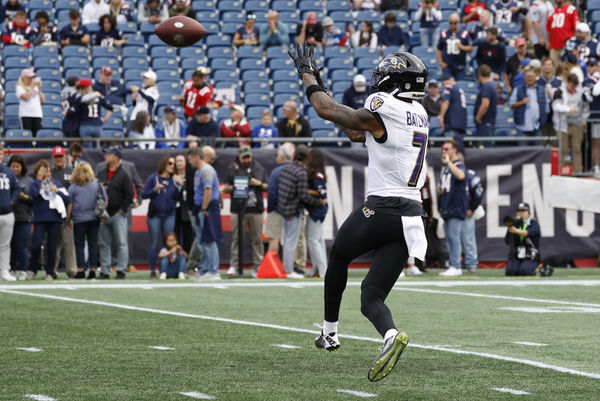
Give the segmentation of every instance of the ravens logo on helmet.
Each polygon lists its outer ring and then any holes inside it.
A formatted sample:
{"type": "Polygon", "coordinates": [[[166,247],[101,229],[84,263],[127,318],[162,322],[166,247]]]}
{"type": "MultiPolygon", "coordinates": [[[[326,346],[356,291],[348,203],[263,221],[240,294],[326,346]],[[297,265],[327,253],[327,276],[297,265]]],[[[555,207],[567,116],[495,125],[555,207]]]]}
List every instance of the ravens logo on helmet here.
{"type": "Polygon", "coordinates": [[[394,52],[383,59],[375,68],[372,74],[371,85],[374,92],[380,91],[389,93],[397,98],[419,99],[424,98],[428,75],[428,69],[420,58],[408,52],[394,52]]]}

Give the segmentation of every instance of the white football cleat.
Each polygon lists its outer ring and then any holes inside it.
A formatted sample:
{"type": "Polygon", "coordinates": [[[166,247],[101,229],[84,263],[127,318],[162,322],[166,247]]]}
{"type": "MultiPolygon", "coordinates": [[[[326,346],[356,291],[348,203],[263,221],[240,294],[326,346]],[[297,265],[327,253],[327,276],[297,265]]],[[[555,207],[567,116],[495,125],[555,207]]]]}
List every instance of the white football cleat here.
{"type": "Polygon", "coordinates": [[[315,345],[317,348],[321,348],[326,350],[330,352],[338,350],[340,346],[340,342],[339,340],[338,333],[334,333],[324,334],[323,329],[319,324],[315,323],[314,326],[321,328],[321,333],[315,340],[315,345]]]}

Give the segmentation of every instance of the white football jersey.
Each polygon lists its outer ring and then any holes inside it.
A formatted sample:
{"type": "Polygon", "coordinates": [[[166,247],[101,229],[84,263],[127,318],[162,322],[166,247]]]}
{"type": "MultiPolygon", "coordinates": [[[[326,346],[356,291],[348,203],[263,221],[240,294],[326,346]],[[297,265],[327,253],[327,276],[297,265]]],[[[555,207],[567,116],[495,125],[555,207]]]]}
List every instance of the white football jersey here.
{"type": "Polygon", "coordinates": [[[410,103],[396,99],[390,94],[383,92],[378,92],[368,96],[364,107],[380,118],[386,129],[386,134],[378,140],[370,132],[366,132],[366,143],[369,159],[368,163],[367,196],[402,197],[421,202],[420,190],[426,180],[426,172],[422,171],[424,167],[427,148],[429,125],[427,113],[421,104],[416,101],[410,103]]]}

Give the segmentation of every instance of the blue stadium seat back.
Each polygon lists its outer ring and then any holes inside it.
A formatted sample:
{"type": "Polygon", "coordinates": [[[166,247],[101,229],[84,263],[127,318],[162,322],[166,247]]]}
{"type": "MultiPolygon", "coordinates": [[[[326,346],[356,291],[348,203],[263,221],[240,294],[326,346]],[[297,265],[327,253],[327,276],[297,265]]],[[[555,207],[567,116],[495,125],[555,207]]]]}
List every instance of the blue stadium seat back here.
{"type": "Polygon", "coordinates": [[[118,52],[116,47],[110,46],[94,46],[95,47],[92,47],[91,55],[92,53],[92,58],[96,58],[101,57],[117,59],[118,57],[118,52]]]}
{"type": "MultiPolygon", "coordinates": [[[[513,47],[508,47],[507,45],[506,50],[506,55],[507,59],[511,57],[516,53],[516,49],[513,47]]],[[[600,26],[599,27],[600,29],[600,26]]]]}
{"type": "Polygon", "coordinates": [[[340,69],[353,70],[354,66],[353,65],[353,59],[351,58],[342,58],[334,57],[327,59],[327,60],[325,64],[330,72],[336,70],[340,69]]]}
{"type": "Polygon", "coordinates": [[[145,58],[147,54],[146,50],[144,46],[132,45],[126,45],[122,47],[122,51],[121,52],[123,59],[128,58],[145,58]]]}
{"type": "Polygon", "coordinates": [[[266,55],[267,59],[280,58],[289,59],[288,48],[287,46],[273,46],[266,49],[266,55]]]}
{"type": "Polygon", "coordinates": [[[279,95],[280,94],[296,94],[296,96],[299,92],[299,86],[297,82],[293,82],[289,81],[291,82],[275,82],[273,86],[273,91],[275,96],[279,95]]]}
{"type": "MultiPolygon", "coordinates": [[[[421,39],[419,35],[417,35],[413,34],[413,35],[409,37],[409,47],[414,47],[421,46],[421,39]]],[[[387,47],[386,49],[383,50],[387,50],[387,47]]],[[[385,57],[385,54],[384,55],[385,57]]]]}
{"type": "Polygon", "coordinates": [[[188,69],[197,69],[197,68],[206,66],[205,64],[205,60],[203,59],[187,58],[181,61],[181,68],[185,70],[188,69]]]}
{"type": "Polygon", "coordinates": [[[52,9],[48,9],[30,8],[27,13],[28,13],[28,17],[30,22],[30,27],[33,28],[38,26],[36,19],[35,21],[35,16],[37,13],[42,11],[47,13],[49,17],[49,20],[52,26],[55,19],[54,13],[52,9]]]}
{"type": "Polygon", "coordinates": [[[148,47],[151,49],[156,46],[157,47],[167,47],[168,45],[155,35],[152,35],[148,37],[147,38],[148,47]]]}
{"type": "MultiPolygon", "coordinates": [[[[446,9],[442,9],[442,21],[448,21],[450,15],[457,12],[455,11],[457,10],[446,9]]],[[[461,9],[463,8],[465,7],[461,7],[461,9]]]]}
{"type": "Polygon", "coordinates": [[[356,58],[369,57],[373,58],[377,58],[379,50],[368,47],[358,47],[353,50],[353,56],[356,58]]]}
{"type": "MultiPolygon", "coordinates": [[[[204,22],[202,23],[206,30],[208,34],[215,34],[219,33],[220,28],[220,24],[217,22],[204,22]]],[[[204,39],[201,40],[192,46],[200,46],[204,43],[204,39]]]]}
{"type": "Polygon", "coordinates": [[[42,120],[42,126],[46,129],[62,129],[62,121],[61,117],[49,116],[50,117],[44,116],[42,120]]]}
{"type": "Polygon", "coordinates": [[[133,34],[137,33],[137,23],[132,21],[125,21],[127,22],[122,22],[117,24],[117,29],[122,32],[122,34],[133,34]]]}
{"type": "Polygon", "coordinates": [[[301,103],[301,100],[298,94],[286,93],[282,93],[284,94],[275,94],[273,98],[273,103],[274,107],[278,107],[283,106],[284,103],[289,100],[295,101],[297,104],[301,103]]]}
{"type": "Polygon", "coordinates": [[[201,47],[197,47],[191,46],[192,47],[181,48],[179,51],[179,55],[181,59],[190,58],[202,58],[204,53],[202,48],[201,47]]]}
{"type": "Polygon", "coordinates": [[[345,81],[353,82],[352,81],[353,79],[355,75],[356,75],[354,71],[350,70],[336,70],[329,74],[329,78],[330,78],[332,82],[345,81]]]}
{"type": "Polygon", "coordinates": [[[160,57],[162,58],[151,58],[152,62],[152,68],[153,70],[158,69],[176,69],[178,68],[178,64],[176,59],[174,58],[164,58],[160,57]]]}
{"type": "MultiPolygon", "coordinates": [[[[34,58],[41,57],[58,57],[58,46],[54,45],[50,45],[52,46],[38,46],[34,47],[33,52],[33,56],[34,58]]],[[[6,51],[6,46],[5,49],[6,51]]]]}
{"type": "Polygon", "coordinates": [[[316,118],[308,120],[313,130],[320,130],[320,129],[333,131],[335,126],[333,122],[325,120],[321,118],[316,118]]]}
{"type": "Polygon", "coordinates": [[[63,57],[63,69],[80,68],[85,68],[89,67],[89,60],[87,57],[83,57],[79,56],[80,57],[63,57]]]}
{"type": "Polygon", "coordinates": [[[157,108],[160,105],[168,105],[177,104],[180,94],[178,93],[173,93],[169,94],[165,93],[166,94],[160,94],[157,104],[157,108]]]}
{"type": "Polygon", "coordinates": [[[271,99],[269,95],[265,94],[256,94],[250,93],[252,94],[246,94],[245,99],[245,103],[246,107],[254,106],[269,107],[271,102],[271,99]]]}
{"type": "Polygon", "coordinates": [[[237,66],[235,60],[232,58],[211,58],[213,59],[209,59],[209,66],[212,72],[218,69],[225,70],[231,70],[235,71],[237,66]]]}
{"type": "MultiPolygon", "coordinates": [[[[88,68],[87,67],[85,68],[68,68],[70,69],[65,68],[63,71],[63,77],[66,78],[72,75],[76,75],[80,78],[91,78],[91,74],[88,68]]],[[[45,91],[49,88],[44,87],[45,91]]]]}
{"type": "Polygon", "coordinates": [[[323,2],[320,0],[300,0],[298,4],[298,9],[302,11],[311,11],[318,12],[323,10],[323,2]]]}
{"type": "Polygon", "coordinates": [[[140,23],[139,31],[143,36],[148,37],[154,33],[154,31],[156,24],[153,24],[149,22],[144,22],[140,23]]]}
{"type": "Polygon", "coordinates": [[[295,0],[273,0],[271,3],[271,9],[280,12],[286,12],[297,8],[297,1],[295,0]]]}
{"type": "Polygon", "coordinates": [[[36,72],[37,76],[45,82],[50,81],[60,81],[61,79],[60,72],[58,69],[52,68],[39,68],[41,69],[36,69],[36,72]]]}
{"type": "Polygon", "coordinates": [[[269,9],[269,2],[264,0],[249,0],[245,2],[244,9],[247,11],[252,11],[256,13],[259,12],[267,12],[269,9]]]}
{"type": "Polygon", "coordinates": [[[233,81],[237,83],[238,79],[238,74],[233,70],[215,70],[215,71],[211,73],[211,78],[215,81],[233,81]]]}
{"type": "Polygon", "coordinates": [[[215,11],[214,12],[215,8],[214,7],[210,10],[200,11],[196,13],[196,19],[203,25],[212,23],[219,24],[220,20],[219,17],[219,13],[215,11]]]}
{"type": "Polygon", "coordinates": [[[51,0],[29,0],[28,5],[29,9],[34,9],[48,11],[52,10],[53,6],[53,1],[51,0]]]}
{"type": "Polygon", "coordinates": [[[143,36],[136,33],[124,33],[122,37],[128,40],[127,45],[128,46],[144,46],[145,42],[143,36]]]}
{"type": "Polygon", "coordinates": [[[359,10],[357,14],[357,18],[358,23],[365,21],[375,22],[379,22],[381,17],[379,12],[375,10],[359,10]]]}
{"type": "Polygon", "coordinates": [[[5,138],[28,140],[24,142],[6,142],[6,146],[11,147],[18,148],[16,147],[31,148],[32,144],[31,140],[34,139],[30,130],[26,130],[18,129],[18,127],[12,128],[5,125],[5,138]],[[12,129],[6,129],[7,128],[11,128],[12,129]]]}
{"type": "Polygon", "coordinates": [[[57,9],[56,15],[57,23],[59,30],[70,23],[69,14],[70,10],[68,9],[57,9]]]}
{"type": "Polygon", "coordinates": [[[336,46],[334,47],[326,47],[325,51],[324,52],[324,56],[326,59],[332,57],[338,57],[345,58],[352,57],[352,50],[346,47],[340,47],[336,46]]]}
{"type": "MultiPolygon", "coordinates": [[[[238,0],[222,0],[218,2],[218,9],[221,13],[233,11],[237,13],[241,12],[243,8],[242,1],[238,0]]],[[[223,17],[222,20],[226,20],[223,17]]]]}
{"type": "Polygon", "coordinates": [[[440,9],[453,9],[455,10],[460,6],[458,1],[456,0],[439,0],[438,3],[440,9]]]}
{"type": "Polygon", "coordinates": [[[59,129],[42,129],[37,131],[36,138],[41,139],[53,139],[59,142],[36,141],[36,147],[41,148],[52,148],[57,145],[59,146],[63,145],[62,141],[63,137],[63,132],[59,129]]]}
{"type": "Polygon", "coordinates": [[[274,72],[273,70],[271,77],[274,82],[288,81],[297,82],[299,78],[297,72],[292,70],[275,70],[274,72]]]}
{"type": "Polygon", "coordinates": [[[270,85],[267,81],[259,82],[254,81],[251,81],[247,82],[243,82],[243,85],[244,93],[248,94],[252,93],[269,94],[270,89],[270,85]]]}
{"type": "Polygon", "coordinates": [[[465,92],[466,101],[467,105],[474,105],[476,101],[477,93],[475,92],[470,92],[472,93],[465,92]]]}
{"type": "Polygon", "coordinates": [[[246,117],[249,119],[259,119],[262,117],[262,113],[266,110],[270,110],[269,109],[268,107],[254,106],[252,107],[247,107],[246,112],[246,117]]]}
{"type": "MultiPolygon", "coordinates": [[[[349,22],[353,24],[353,21],[352,12],[348,10],[344,11],[340,10],[335,10],[337,11],[333,11],[329,12],[329,16],[333,19],[336,24],[341,23],[346,24],[344,23],[349,22]]],[[[343,33],[344,32],[345,26],[345,24],[343,28],[341,28],[343,33]]]]}
{"type": "Polygon", "coordinates": [[[261,59],[243,59],[239,61],[239,67],[241,71],[249,70],[252,69],[261,70],[265,70],[266,67],[264,61],[261,59]]]}
{"type": "MultiPolygon", "coordinates": [[[[402,49],[398,46],[388,46],[383,52],[383,57],[385,57],[395,52],[397,52],[401,50],[402,49]]],[[[419,38],[419,42],[420,44],[420,40],[419,38]]]]}
{"type": "Polygon", "coordinates": [[[221,32],[222,34],[231,36],[233,38],[234,34],[236,33],[241,26],[239,23],[235,22],[224,22],[221,28],[221,32]]]}
{"type": "Polygon", "coordinates": [[[267,71],[253,70],[249,70],[245,71],[241,71],[241,78],[242,82],[266,82],[268,85],[268,78],[269,78],[266,72],[267,71]]]}
{"type": "Polygon", "coordinates": [[[97,22],[93,22],[91,23],[85,24],[85,26],[88,30],[91,36],[97,33],[100,29],[100,27],[98,23],[97,22]]]}
{"type": "Polygon", "coordinates": [[[520,25],[516,23],[512,22],[500,22],[495,24],[496,26],[502,30],[505,35],[511,36],[519,33],[520,31],[520,25]]]}
{"type": "Polygon", "coordinates": [[[54,105],[61,105],[61,101],[60,94],[51,92],[47,93],[45,93],[45,100],[46,100],[45,104],[54,105]]]}
{"type": "MultiPolygon", "coordinates": [[[[287,24],[291,24],[298,23],[300,20],[300,15],[299,11],[289,11],[289,8],[288,10],[280,11],[279,13],[279,17],[280,21],[287,24]]],[[[290,31],[291,33],[291,29],[290,27],[290,31]]]]}
{"type": "Polygon", "coordinates": [[[101,68],[105,66],[108,66],[112,68],[115,73],[119,70],[119,64],[118,59],[114,58],[104,57],[99,57],[97,58],[93,58],[93,61],[92,68],[95,69],[101,68]]]}
{"type": "Polygon", "coordinates": [[[124,123],[123,124],[123,119],[119,116],[115,116],[114,112],[113,115],[103,124],[103,128],[106,129],[112,129],[119,130],[123,129],[124,123]]]}
{"type": "Polygon", "coordinates": [[[378,65],[381,60],[380,58],[372,58],[369,57],[365,58],[360,58],[355,61],[355,65],[358,70],[373,69],[378,65]]]}
{"type": "MultiPolygon", "coordinates": [[[[302,21],[306,20],[307,17],[310,12],[312,12],[316,14],[318,21],[322,21],[327,15],[326,13],[321,10],[323,9],[317,10],[302,10],[301,8],[301,13],[300,20],[295,22],[299,23],[302,21]]],[[[290,33],[295,33],[296,29],[296,27],[294,27],[293,32],[290,25],[290,33]]]]}
{"type": "Polygon", "coordinates": [[[11,68],[5,70],[4,75],[5,80],[18,80],[20,77],[22,70],[22,68],[11,68]]]}
{"type": "MultiPolygon", "coordinates": [[[[338,136],[334,130],[326,129],[314,129],[313,127],[312,132],[312,137],[315,138],[337,138],[338,136]]],[[[338,146],[336,142],[317,142],[315,143],[317,144],[312,146],[327,147],[338,146]]]]}
{"type": "Polygon", "coordinates": [[[207,56],[209,59],[212,58],[222,57],[223,58],[228,58],[233,57],[232,51],[232,47],[229,45],[227,46],[217,46],[209,47],[207,51],[207,56]]]}
{"type": "Polygon", "coordinates": [[[70,11],[71,9],[83,7],[81,6],[78,0],[56,0],[54,6],[56,10],[63,10],[70,11]]]}
{"type": "Polygon", "coordinates": [[[122,66],[124,70],[131,69],[138,69],[147,70],[148,68],[148,63],[145,57],[141,57],[139,58],[129,58],[123,59],[122,66]]]}
{"type": "Polygon", "coordinates": [[[588,4],[587,20],[589,23],[593,23],[599,21],[600,21],[600,9],[600,5],[598,6],[599,8],[595,8],[593,9],[589,8],[589,6],[588,4]]]}
{"type": "Polygon", "coordinates": [[[175,82],[179,83],[181,76],[178,70],[174,69],[156,69],[155,71],[158,77],[159,82],[160,81],[166,81],[175,82]]]}
{"type": "Polygon", "coordinates": [[[230,118],[231,113],[231,109],[228,107],[222,107],[217,110],[217,114],[216,119],[218,121],[230,118]]]}
{"type": "Polygon", "coordinates": [[[28,57],[12,56],[13,57],[9,57],[3,58],[3,62],[4,68],[19,68],[21,69],[26,68],[30,68],[30,64],[29,59],[28,57]]]}
{"type": "Polygon", "coordinates": [[[161,95],[164,94],[180,94],[182,89],[180,84],[177,82],[163,81],[159,81],[157,84],[158,90],[161,95]]]}
{"type": "Polygon", "coordinates": [[[124,133],[122,130],[104,129],[102,131],[102,138],[107,140],[122,139],[125,137],[124,133]]]}
{"type": "MultiPolygon", "coordinates": [[[[193,0],[192,4],[192,8],[198,12],[210,11],[214,11],[216,8],[216,1],[193,0]]],[[[198,15],[197,18],[198,20],[198,15]]]]}
{"type": "Polygon", "coordinates": [[[326,2],[326,7],[328,11],[343,11],[350,10],[351,8],[350,3],[346,0],[330,0],[326,2]]]}
{"type": "Polygon", "coordinates": [[[478,90],[477,85],[478,84],[474,81],[462,80],[458,80],[460,81],[456,81],[456,86],[461,89],[466,93],[468,92],[470,93],[475,92],[476,94],[478,90]]]}
{"type": "Polygon", "coordinates": [[[129,69],[125,69],[124,72],[123,77],[125,81],[138,80],[142,80],[142,75],[145,70],[140,68],[133,68],[129,69]]]}
{"type": "Polygon", "coordinates": [[[232,42],[232,36],[219,34],[213,34],[211,35],[207,35],[204,40],[205,40],[205,43],[208,48],[215,46],[231,46],[232,42]]]}
{"type": "Polygon", "coordinates": [[[289,58],[276,58],[268,60],[268,66],[271,71],[281,69],[288,70],[291,68],[295,68],[294,63],[291,59],[292,58],[287,57],[289,58]]]}
{"type": "Polygon", "coordinates": [[[13,45],[7,45],[3,48],[2,53],[2,57],[5,58],[12,57],[16,57],[21,58],[28,57],[28,53],[29,49],[23,46],[13,45]]]}
{"type": "Polygon", "coordinates": [[[237,51],[237,55],[238,59],[250,58],[257,59],[261,59],[262,61],[262,49],[261,47],[253,46],[241,46],[243,47],[239,47],[237,51]]]}
{"type": "Polygon", "coordinates": [[[399,23],[403,23],[406,24],[410,20],[409,15],[406,11],[402,10],[394,10],[390,12],[392,12],[396,15],[398,24],[399,23]]]}
{"type": "Polygon", "coordinates": [[[4,101],[6,105],[18,105],[19,103],[19,99],[16,94],[16,93],[11,92],[7,92],[5,96],[5,100],[4,101]]]}
{"type": "Polygon", "coordinates": [[[342,81],[334,81],[332,82],[331,91],[333,93],[342,93],[346,90],[352,85],[352,81],[346,80],[342,81]]]}
{"type": "Polygon", "coordinates": [[[256,16],[255,23],[259,28],[262,25],[267,23],[267,21],[268,11],[263,10],[259,10],[254,12],[256,16]]]}
{"type": "Polygon", "coordinates": [[[61,116],[61,114],[62,110],[60,106],[43,104],[42,107],[43,114],[46,118],[47,115],[48,117],[61,116]]]}
{"type": "Polygon", "coordinates": [[[60,81],[46,81],[43,86],[44,93],[60,93],[63,87],[60,81]]]}

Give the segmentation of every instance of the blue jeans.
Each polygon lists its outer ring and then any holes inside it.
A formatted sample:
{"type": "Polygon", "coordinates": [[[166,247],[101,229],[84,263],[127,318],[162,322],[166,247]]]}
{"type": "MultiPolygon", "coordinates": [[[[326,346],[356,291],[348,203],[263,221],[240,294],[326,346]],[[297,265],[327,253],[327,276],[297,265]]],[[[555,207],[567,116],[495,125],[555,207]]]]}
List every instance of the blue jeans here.
{"type": "Polygon", "coordinates": [[[167,273],[167,278],[178,278],[178,273],[185,272],[186,266],[186,258],[182,255],[178,255],[177,259],[171,263],[168,256],[160,259],[160,273],[167,273]]]}
{"type": "Polygon", "coordinates": [[[29,247],[29,242],[31,234],[31,222],[15,222],[13,230],[13,234],[11,242],[11,266],[16,270],[28,271],[30,254],[29,247]]]}
{"type": "MultiPolygon", "coordinates": [[[[83,125],[79,127],[80,138],[100,138],[102,133],[102,126],[88,125],[83,125]]],[[[88,148],[92,148],[96,145],[92,142],[84,142],[82,147],[88,148]]]]}
{"type": "Polygon", "coordinates": [[[199,263],[199,267],[198,274],[213,274],[218,273],[219,263],[219,249],[216,241],[202,242],[202,229],[205,222],[206,216],[199,211],[198,216],[199,224],[195,224],[196,233],[196,237],[199,242],[197,247],[201,250],[201,255],[199,263]]]}
{"type": "Polygon", "coordinates": [[[32,244],[31,261],[32,271],[36,272],[40,269],[41,261],[41,249],[47,234],[47,245],[46,250],[47,258],[45,268],[47,275],[54,275],[54,268],[56,256],[57,245],[62,223],[58,222],[38,222],[34,224],[34,228],[32,244]]]}
{"type": "Polygon", "coordinates": [[[439,28],[420,28],[420,38],[421,46],[427,46],[437,48],[437,45],[439,37],[439,28]]]}
{"type": "Polygon", "coordinates": [[[461,232],[461,236],[462,246],[464,250],[464,264],[467,269],[472,270],[477,270],[478,266],[478,253],[476,240],[475,223],[475,219],[473,217],[465,219],[463,228],[461,232]]]}
{"type": "Polygon", "coordinates": [[[158,247],[167,234],[174,232],[175,216],[159,217],[148,217],[147,222],[150,241],[150,245],[148,250],[149,266],[151,271],[155,271],[158,257],[158,247]]]}
{"type": "Polygon", "coordinates": [[[93,269],[98,268],[98,238],[100,223],[98,220],[74,223],[73,231],[77,264],[78,268],[86,268],[85,251],[85,243],[87,239],[88,255],[88,266],[93,269]]]}
{"type": "Polygon", "coordinates": [[[457,218],[444,219],[444,226],[446,238],[446,242],[449,252],[450,266],[460,269],[461,267],[461,255],[462,251],[461,240],[461,235],[465,221],[457,218]]]}
{"type": "MultiPolygon", "coordinates": [[[[490,137],[494,136],[495,127],[490,123],[485,123],[483,124],[476,124],[476,129],[475,136],[478,137],[490,137]]],[[[484,146],[489,146],[493,145],[493,142],[486,142],[485,141],[484,146]]],[[[499,146],[501,146],[505,143],[501,142],[500,141],[499,146]]]]}
{"type": "Polygon", "coordinates": [[[297,216],[289,217],[284,217],[282,237],[283,245],[283,266],[287,274],[293,272],[295,251],[299,240],[302,223],[302,213],[297,216]]]}
{"type": "Polygon", "coordinates": [[[327,266],[327,259],[326,246],[323,233],[323,221],[315,221],[309,216],[307,216],[306,231],[307,245],[312,264],[312,269],[307,272],[308,276],[318,272],[320,277],[324,277],[327,266]]]}
{"type": "Polygon", "coordinates": [[[104,223],[100,224],[99,235],[99,248],[101,272],[105,274],[110,274],[111,254],[111,241],[114,236],[117,246],[117,270],[124,273],[126,272],[129,254],[127,236],[127,216],[112,216],[104,223]]]}
{"type": "Polygon", "coordinates": [[[443,74],[443,78],[441,79],[445,80],[450,77],[454,77],[456,81],[466,79],[466,75],[465,68],[461,69],[453,69],[449,67],[447,67],[442,69],[443,74]]]}

